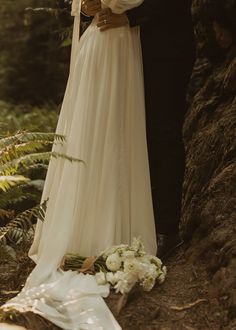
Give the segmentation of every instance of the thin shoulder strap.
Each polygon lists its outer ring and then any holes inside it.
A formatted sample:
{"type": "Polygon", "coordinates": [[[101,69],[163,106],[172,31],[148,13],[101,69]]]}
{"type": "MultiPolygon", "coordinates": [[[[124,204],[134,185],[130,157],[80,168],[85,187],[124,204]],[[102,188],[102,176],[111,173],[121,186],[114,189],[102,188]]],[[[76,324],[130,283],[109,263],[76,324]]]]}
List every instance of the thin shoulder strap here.
{"type": "Polygon", "coordinates": [[[73,0],[72,3],[71,11],[71,15],[74,16],[74,22],[72,40],[71,54],[70,65],[70,76],[74,71],[75,63],[79,46],[80,26],[80,18],[81,4],[81,0],[73,0]]]}

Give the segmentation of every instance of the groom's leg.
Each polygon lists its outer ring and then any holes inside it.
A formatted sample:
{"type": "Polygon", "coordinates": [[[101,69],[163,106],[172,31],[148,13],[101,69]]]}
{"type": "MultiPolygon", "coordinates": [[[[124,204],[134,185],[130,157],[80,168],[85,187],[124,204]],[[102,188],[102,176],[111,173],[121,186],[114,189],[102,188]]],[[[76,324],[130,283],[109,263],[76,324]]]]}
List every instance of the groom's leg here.
{"type": "Polygon", "coordinates": [[[185,157],[184,146],[182,138],[182,128],[185,114],[187,109],[186,102],[186,92],[192,65],[181,62],[160,62],[157,66],[155,63],[155,71],[151,70],[149,77],[146,70],[145,83],[147,122],[147,131],[149,158],[152,188],[153,202],[157,232],[163,234],[173,234],[178,232],[180,219],[183,180],[185,165],[185,157]]]}

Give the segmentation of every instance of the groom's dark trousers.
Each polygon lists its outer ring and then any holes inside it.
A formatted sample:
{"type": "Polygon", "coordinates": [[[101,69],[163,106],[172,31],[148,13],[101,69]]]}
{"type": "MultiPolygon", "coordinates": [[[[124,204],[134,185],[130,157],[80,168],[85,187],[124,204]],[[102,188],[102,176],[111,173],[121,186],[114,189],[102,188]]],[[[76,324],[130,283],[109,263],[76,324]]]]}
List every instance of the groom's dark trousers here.
{"type": "Polygon", "coordinates": [[[131,26],[140,25],[143,57],[145,89],[147,135],[150,169],[154,210],[157,232],[161,234],[174,234],[178,232],[181,210],[182,188],[185,165],[185,155],[182,137],[182,130],[184,118],[187,109],[186,100],[187,87],[195,58],[195,52],[194,39],[191,15],[191,0],[144,0],[142,5],[127,12],[131,26]]]}

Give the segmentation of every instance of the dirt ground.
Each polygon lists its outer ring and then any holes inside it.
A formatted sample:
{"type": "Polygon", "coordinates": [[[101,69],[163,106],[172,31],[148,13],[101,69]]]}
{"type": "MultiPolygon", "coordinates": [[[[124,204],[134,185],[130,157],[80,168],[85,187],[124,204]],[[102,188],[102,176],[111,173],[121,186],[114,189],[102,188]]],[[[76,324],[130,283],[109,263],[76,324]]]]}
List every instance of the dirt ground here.
{"type": "MultiPolygon", "coordinates": [[[[138,289],[129,296],[126,304],[118,316],[116,312],[118,303],[120,296],[112,293],[107,300],[108,305],[116,316],[123,330],[174,330],[219,329],[236,329],[236,317],[234,319],[227,308],[227,296],[216,296],[206,265],[202,261],[194,264],[190,261],[186,247],[182,247],[164,263],[168,266],[168,275],[165,283],[160,286],[156,286],[150,293],[145,293],[138,289]]],[[[16,294],[22,287],[26,278],[34,264],[24,255],[20,255],[20,266],[18,270],[1,269],[0,280],[0,303],[1,305],[16,294]]],[[[27,329],[38,330],[48,329],[55,330],[59,328],[31,313],[28,313],[24,316],[16,316],[14,323],[26,326],[27,329]]]]}

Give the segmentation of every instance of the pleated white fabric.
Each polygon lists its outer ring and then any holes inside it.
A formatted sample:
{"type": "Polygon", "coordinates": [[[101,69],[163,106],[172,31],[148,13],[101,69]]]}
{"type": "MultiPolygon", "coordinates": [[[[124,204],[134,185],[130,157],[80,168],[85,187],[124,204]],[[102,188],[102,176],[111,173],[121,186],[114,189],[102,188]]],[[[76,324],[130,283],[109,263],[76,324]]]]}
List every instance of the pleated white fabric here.
{"type": "MultiPolygon", "coordinates": [[[[148,253],[156,254],[156,242],[149,173],[146,139],[143,76],[139,29],[126,26],[101,33],[96,25],[96,16],[78,43],[80,2],[73,0],[72,14],[76,16],[75,20],[70,74],[56,132],[66,136],[66,142],[62,145],[54,145],[53,150],[84,160],[79,163],[61,159],[53,159],[50,163],[45,184],[42,200],[49,198],[44,224],[38,221],[34,241],[29,254],[36,263],[36,267],[29,277],[23,291],[6,305],[31,308],[64,329],[94,329],[115,330],[120,328],[101,297],[109,295],[109,287],[97,285],[93,276],[58,270],[65,253],[72,252],[85,256],[97,255],[112,245],[124,243],[130,244],[133,237],[141,236],[148,253]]],[[[104,6],[108,5],[114,12],[119,13],[141,4],[142,0],[102,0],[104,6]]]]}

